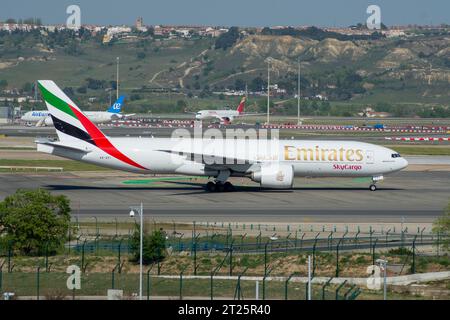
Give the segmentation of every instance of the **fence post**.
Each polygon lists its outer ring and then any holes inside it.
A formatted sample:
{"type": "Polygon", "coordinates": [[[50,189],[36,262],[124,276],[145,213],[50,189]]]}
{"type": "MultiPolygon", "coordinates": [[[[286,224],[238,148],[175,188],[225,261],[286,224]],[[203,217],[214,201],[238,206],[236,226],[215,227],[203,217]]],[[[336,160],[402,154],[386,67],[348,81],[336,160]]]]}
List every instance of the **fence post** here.
{"type": "Polygon", "coordinates": [[[350,288],[344,295],[344,300],[347,300],[347,297],[348,295],[356,286],[354,283],[350,288]]]}
{"type": "Polygon", "coordinates": [[[295,232],[295,250],[297,247],[298,233],[297,229],[295,232]]]}
{"type": "Polygon", "coordinates": [[[372,247],[372,236],[374,232],[374,229],[373,231],[371,225],[370,227],[370,247],[372,247]]]}
{"type": "Polygon", "coordinates": [[[288,284],[291,279],[295,274],[296,273],[293,273],[286,279],[285,284],[285,300],[288,300],[288,284]]]}
{"type": "Polygon", "coordinates": [[[326,288],[331,282],[333,278],[332,276],[322,287],[322,300],[326,300],[325,297],[325,292],[326,288]]]}
{"type": "Polygon", "coordinates": [[[182,300],[182,287],[183,279],[183,275],[184,269],[183,272],[182,270],[180,274],[179,285],[179,300],[182,300]]]}
{"type": "Polygon", "coordinates": [[[376,252],[374,251],[376,251],[376,247],[378,239],[379,238],[375,239],[374,244],[372,248],[372,265],[375,265],[376,260],[375,259],[376,252]]]}
{"type": "Polygon", "coordinates": [[[11,273],[12,271],[12,266],[11,262],[12,258],[12,241],[9,241],[8,244],[8,273],[11,273]]]}
{"type": "Polygon", "coordinates": [[[438,231],[437,236],[437,257],[441,256],[440,255],[440,231],[438,231]]]}
{"type": "MultiPolygon", "coordinates": [[[[264,276],[268,275],[267,274],[267,247],[269,243],[269,241],[267,241],[265,245],[264,252],[264,276]]],[[[263,285],[264,287],[264,283],[263,281],[263,285]]]]}
{"type": "Polygon", "coordinates": [[[98,244],[98,240],[100,236],[99,234],[97,235],[96,236],[94,240],[95,248],[95,254],[98,255],[98,248],[99,248],[98,244]]]}
{"type": "Polygon", "coordinates": [[[423,245],[423,233],[426,228],[425,226],[421,231],[420,233],[421,237],[421,242],[423,245]]]}
{"type": "Polygon", "coordinates": [[[154,265],[152,264],[150,268],[147,271],[147,300],[150,300],[150,273],[154,265]]]}
{"type": "Polygon", "coordinates": [[[230,252],[229,259],[229,276],[232,276],[233,268],[233,240],[232,243],[230,245],[229,254],[230,252]]]}
{"type": "Polygon", "coordinates": [[[192,248],[194,252],[194,262],[193,260],[194,266],[193,266],[194,271],[194,275],[197,275],[197,238],[195,234],[194,236],[193,242],[193,246],[192,248]]]}
{"type": "Polygon", "coordinates": [[[3,271],[3,266],[5,262],[3,262],[0,266],[0,292],[2,292],[2,287],[3,271]]]}
{"type": "Polygon", "coordinates": [[[411,273],[414,274],[415,274],[416,270],[415,255],[415,245],[417,236],[417,234],[414,238],[412,245],[412,260],[411,273]]]}
{"type": "Polygon", "coordinates": [[[290,232],[286,238],[286,249],[285,247],[286,251],[286,254],[288,254],[289,240],[289,239],[291,235],[291,234],[290,232]]]}
{"type": "Polygon", "coordinates": [[[263,277],[262,284],[262,288],[263,286],[262,291],[262,300],[265,300],[265,284],[267,276],[266,275],[263,277]]]}
{"type": "Polygon", "coordinates": [[[213,285],[214,275],[218,272],[225,262],[229,253],[228,251],[224,258],[218,266],[211,272],[210,277],[210,295],[212,301],[213,299],[213,285]]]}
{"type": "Polygon", "coordinates": [[[342,287],[347,283],[347,280],[346,280],[340,285],[339,285],[335,292],[335,300],[339,300],[339,292],[342,287]]]}
{"type": "MultiPolygon", "coordinates": [[[[118,264],[121,265],[121,248],[123,240],[123,239],[124,238],[120,239],[118,249],[118,264]]],[[[118,272],[121,273],[121,268],[120,266],[118,272]]]]}
{"type": "Polygon", "coordinates": [[[118,265],[116,263],[116,265],[112,270],[112,278],[111,289],[115,289],[115,271],[118,265]]]}
{"type": "Polygon", "coordinates": [[[313,247],[313,260],[312,277],[316,276],[315,275],[316,261],[315,252],[316,254],[316,246],[318,239],[319,234],[320,236],[320,232],[316,235],[313,247]]]}
{"type": "Polygon", "coordinates": [[[40,268],[42,267],[38,266],[37,268],[36,281],[36,294],[37,300],[39,300],[40,292],[40,268]]]}
{"type": "Polygon", "coordinates": [[[358,245],[358,237],[360,233],[359,227],[358,225],[358,230],[355,236],[355,242],[357,248],[358,245]]]}
{"type": "Polygon", "coordinates": [[[70,256],[71,240],[71,228],[72,228],[70,223],[69,222],[68,235],[68,255],[70,256]]]}
{"type": "Polygon", "coordinates": [[[241,236],[241,251],[242,253],[243,243],[243,242],[245,238],[247,235],[247,233],[245,233],[245,234],[241,236]]]}
{"type": "Polygon", "coordinates": [[[333,231],[331,231],[327,239],[327,244],[328,244],[327,246],[329,250],[331,250],[333,238],[333,231]]]}
{"type": "Polygon", "coordinates": [[[385,247],[388,248],[388,237],[391,230],[392,229],[388,229],[386,233],[386,236],[385,247]]]}
{"type": "Polygon", "coordinates": [[[240,274],[239,274],[235,291],[235,295],[234,297],[236,300],[236,295],[238,300],[241,300],[242,293],[241,290],[241,278],[245,273],[248,269],[248,267],[240,274]]]}
{"type": "Polygon", "coordinates": [[[335,277],[339,277],[339,271],[340,273],[339,266],[339,249],[340,245],[343,240],[343,238],[341,238],[338,243],[336,247],[336,266],[335,277]]]}
{"type": "Polygon", "coordinates": [[[85,268],[85,248],[86,242],[87,240],[85,239],[82,246],[82,256],[81,263],[82,271],[84,274],[85,268]]]}
{"type": "Polygon", "coordinates": [[[45,270],[48,274],[49,270],[48,257],[48,241],[46,242],[45,251],[45,270]]]}
{"type": "Polygon", "coordinates": [[[256,238],[257,242],[258,250],[260,249],[261,241],[261,234],[262,236],[261,230],[256,238]]]}
{"type": "Polygon", "coordinates": [[[304,232],[301,238],[300,247],[302,250],[303,248],[303,240],[306,234],[305,232],[304,232]]]}

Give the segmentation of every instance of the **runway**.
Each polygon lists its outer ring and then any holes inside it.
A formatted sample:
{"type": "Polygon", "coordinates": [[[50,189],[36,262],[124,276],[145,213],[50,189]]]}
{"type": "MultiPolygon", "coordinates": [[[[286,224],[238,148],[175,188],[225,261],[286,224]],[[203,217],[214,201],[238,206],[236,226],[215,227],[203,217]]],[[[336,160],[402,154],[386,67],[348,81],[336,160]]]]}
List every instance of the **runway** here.
{"type": "Polygon", "coordinates": [[[369,180],[365,179],[336,178],[332,179],[316,179],[296,178],[293,191],[260,190],[257,185],[241,179],[234,179],[233,183],[237,186],[237,191],[229,193],[206,193],[203,189],[204,179],[171,181],[151,181],[152,177],[113,172],[109,173],[90,173],[0,174],[0,201],[20,188],[44,188],[56,194],[66,194],[71,201],[73,215],[81,217],[128,217],[129,206],[143,202],[147,216],[158,221],[223,221],[300,223],[305,222],[399,222],[403,216],[408,222],[429,223],[442,213],[449,200],[450,192],[450,171],[404,171],[386,177],[376,192],[368,191],[369,180]],[[136,184],[124,184],[125,180],[135,179],[136,184]]]}

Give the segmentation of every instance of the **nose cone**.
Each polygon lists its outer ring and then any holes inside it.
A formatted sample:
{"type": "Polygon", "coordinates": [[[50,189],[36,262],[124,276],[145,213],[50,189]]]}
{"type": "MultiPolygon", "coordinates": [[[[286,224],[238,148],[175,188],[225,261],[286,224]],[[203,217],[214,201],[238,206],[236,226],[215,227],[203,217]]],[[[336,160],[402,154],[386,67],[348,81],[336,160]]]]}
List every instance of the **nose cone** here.
{"type": "Polygon", "coordinates": [[[408,162],[405,158],[401,158],[397,160],[399,160],[399,170],[401,170],[407,167],[408,166],[408,162]]]}

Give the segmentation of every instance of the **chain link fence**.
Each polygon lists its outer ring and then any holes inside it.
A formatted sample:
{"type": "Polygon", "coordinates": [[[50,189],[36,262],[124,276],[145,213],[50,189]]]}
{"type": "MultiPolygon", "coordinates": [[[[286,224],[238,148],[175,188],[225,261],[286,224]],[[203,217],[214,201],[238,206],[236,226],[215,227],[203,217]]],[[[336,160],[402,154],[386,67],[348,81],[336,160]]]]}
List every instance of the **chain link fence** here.
{"type": "MultiPolygon", "coordinates": [[[[356,299],[365,289],[347,283],[335,284],[329,282],[315,283],[317,276],[330,278],[360,276],[367,266],[376,264],[376,259],[382,257],[390,261],[389,271],[391,275],[413,274],[417,272],[426,272],[430,263],[448,269],[448,256],[442,251],[441,244],[448,236],[426,232],[424,228],[414,228],[414,232],[408,232],[407,228],[374,230],[370,225],[365,231],[358,227],[351,230],[345,226],[340,230],[334,226],[274,226],[251,224],[236,225],[216,223],[194,223],[190,225],[160,224],[153,222],[150,228],[166,230],[166,246],[167,258],[162,262],[147,267],[144,276],[144,297],[150,299],[158,298],[175,299],[195,298],[210,299],[308,299],[308,284],[297,279],[301,276],[306,277],[306,257],[311,256],[313,281],[311,287],[312,299],[356,299]]],[[[105,297],[108,289],[123,290],[124,298],[134,298],[139,290],[139,277],[137,266],[130,261],[130,242],[133,224],[123,225],[115,221],[101,224],[95,219],[94,223],[90,222],[84,224],[74,221],[78,233],[68,235],[68,240],[63,251],[51,256],[47,251],[38,257],[24,257],[15,252],[13,243],[0,242],[0,293],[13,292],[16,297],[23,297],[47,299],[105,297]],[[81,289],[73,291],[67,290],[67,280],[70,275],[64,270],[70,265],[78,265],[81,270],[81,289]]]]}

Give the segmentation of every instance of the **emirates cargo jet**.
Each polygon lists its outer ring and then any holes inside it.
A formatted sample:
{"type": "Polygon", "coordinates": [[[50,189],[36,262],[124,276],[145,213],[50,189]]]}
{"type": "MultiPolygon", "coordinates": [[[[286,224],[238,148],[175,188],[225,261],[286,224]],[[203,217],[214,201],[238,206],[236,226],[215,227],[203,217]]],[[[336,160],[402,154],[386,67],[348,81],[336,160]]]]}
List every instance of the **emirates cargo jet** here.
{"type": "Polygon", "coordinates": [[[119,170],[147,174],[174,174],[203,176],[213,178],[206,185],[207,191],[230,191],[234,189],[229,181],[229,177],[246,177],[259,183],[262,188],[292,189],[295,176],[322,177],[372,177],[372,183],[368,189],[375,191],[377,181],[383,179],[383,175],[399,171],[407,166],[408,162],[396,152],[387,148],[366,143],[350,141],[320,141],[257,139],[165,138],[137,138],[133,137],[113,138],[105,136],[74,103],[56,85],[53,81],[39,81],[39,86],[57,131],[59,141],[37,140],[38,151],[119,170]]]}

